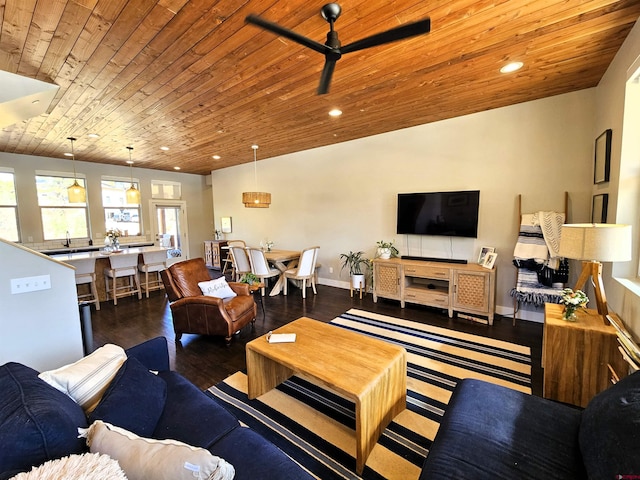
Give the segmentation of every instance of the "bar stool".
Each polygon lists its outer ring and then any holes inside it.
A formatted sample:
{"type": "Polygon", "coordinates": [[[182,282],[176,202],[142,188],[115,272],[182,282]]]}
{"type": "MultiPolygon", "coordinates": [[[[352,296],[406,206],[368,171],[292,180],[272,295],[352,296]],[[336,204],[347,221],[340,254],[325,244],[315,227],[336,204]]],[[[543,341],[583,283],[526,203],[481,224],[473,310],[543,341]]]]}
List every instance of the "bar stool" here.
{"type": "Polygon", "coordinates": [[[156,250],[152,251],[146,251],[142,253],[142,263],[138,263],[138,270],[144,274],[144,279],[141,283],[141,287],[146,293],[146,298],[149,298],[149,291],[154,290],[158,290],[164,288],[160,273],[160,272],[166,268],[167,254],[167,250],[156,250]],[[155,279],[149,280],[149,273],[156,275],[155,279]]]}
{"type": "Polygon", "coordinates": [[[122,253],[114,254],[109,255],[110,267],[104,269],[105,284],[107,300],[111,297],[117,306],[117,297],[128,296],[137,293],[139,301],[142,298],[137,266],[138,260],[138,253],[122,253]],[[116,279],[128,277],[128,283],[118,286],[116,279]]]}
{"type": "Polygon", "coordinates": [[[96,284],[95,265],[96,261],[95,257],[90,257],[86,258],[79,258],[65,261],[65,262],[74,266],[75,268],[75,282],[77,286],[80,285],[89,284],[90,293],[84,294],[78,293],[78,301],[83,301],[87,303],[95,303],[96,310],[100,310],[100,304],[96,284]]]}

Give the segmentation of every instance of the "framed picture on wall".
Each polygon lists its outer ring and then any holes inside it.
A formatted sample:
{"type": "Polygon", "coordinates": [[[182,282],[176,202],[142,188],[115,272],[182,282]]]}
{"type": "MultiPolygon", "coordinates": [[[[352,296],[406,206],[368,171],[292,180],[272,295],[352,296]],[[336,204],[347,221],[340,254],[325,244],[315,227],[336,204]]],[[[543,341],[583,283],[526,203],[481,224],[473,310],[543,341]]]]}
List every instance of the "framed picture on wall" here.
{"type": "Polygon", "coordinates": [[[608,198],[608,194],[599,194],[593,196],[592,206],[592,210],[591,223],[607,223],[608,198]]]}
{"type": "Polygon", "coordinates": [[[221,229],[222,233],[231,233],[232,231],[232,226],[231,217],[221,217],[221,229]]]}
{"type": "Polygon", "coordinates": [[[609,181],[610,173],[611,142],[612,140],[612,130],[609,129],[604,132],[596,139],[595,146],[594,173],[594,184],[604,183],[609,181]]]}

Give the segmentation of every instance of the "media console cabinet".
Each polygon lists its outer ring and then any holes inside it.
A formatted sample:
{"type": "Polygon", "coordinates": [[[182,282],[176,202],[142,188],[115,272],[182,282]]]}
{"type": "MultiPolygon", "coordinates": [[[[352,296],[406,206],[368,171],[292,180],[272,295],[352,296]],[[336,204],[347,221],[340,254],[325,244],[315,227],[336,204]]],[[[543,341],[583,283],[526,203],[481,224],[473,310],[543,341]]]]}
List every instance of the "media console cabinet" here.
{"type": "Polygon", "coordinates": [[[406,302],[447,309],[449,317],[453,317],[454,312],[460,312],[487,317],[487,323],[492,326],[495,310],[495,268],[488,269],[476,264],[453,263],[392,258],[387,260],[378,258],[373,260],[374,283],[373,298],[375,303],[379,297],[399,300],[403,309],[406,302]]]}

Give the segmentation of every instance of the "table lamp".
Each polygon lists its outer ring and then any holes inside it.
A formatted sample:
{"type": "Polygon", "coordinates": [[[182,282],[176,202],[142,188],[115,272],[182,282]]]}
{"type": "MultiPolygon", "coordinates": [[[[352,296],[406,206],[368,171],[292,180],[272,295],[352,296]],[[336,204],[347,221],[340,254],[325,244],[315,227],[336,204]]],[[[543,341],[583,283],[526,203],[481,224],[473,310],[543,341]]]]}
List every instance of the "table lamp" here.
{"type": "Polygon", "coordinates": [[[631,260],[632,243],[631,226],[618,224],[566,224],[561,226],[561,235],[559,251],[559,256],[583,261],[583,267],[574,290],[582,289],[588,278],[592,277],[598,312],[603,317],[603,321],[608,324],[606,317],[608,310],[602,277],[602,262],[618,262],[631,260]]]}

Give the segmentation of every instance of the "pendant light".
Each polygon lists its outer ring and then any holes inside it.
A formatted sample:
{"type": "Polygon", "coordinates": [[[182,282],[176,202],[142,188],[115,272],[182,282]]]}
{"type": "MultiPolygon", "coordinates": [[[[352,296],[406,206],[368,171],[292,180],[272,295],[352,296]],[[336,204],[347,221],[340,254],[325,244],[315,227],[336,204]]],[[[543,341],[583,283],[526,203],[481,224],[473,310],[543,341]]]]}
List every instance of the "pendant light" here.
{"type": "MultiPolygon", "coordinates": [[[[252,192],[243,192],[242,197],[242,201],[246,208],[269,208],[271,201],[271,194],[267,192],[254,191],[252,192]]],[[[258,190],[257,171],[257,153],[258,145],[252,145],[251,147],[254,153],[254,171],[256,190],[258,190]]]]}
{"type": "Polygon", "coordinates": [[[69,203],[86,203],[86,189],[78,183],[77,178],[75,164],[74,146],[74,142],[77,138],[71,137],[66,138],[71,141],[71,152],[73,168],[74,176],[74,183],[67,188],[68,195],[68,199],[69,203]]]}
{"type": "Polygon", "coordinates": [[[129,149],[129,161],[126,162],[130,165],[130,179],[131,183],[129,189],[126,190],[126,200],[127,204],[140,204],[141,198],[140,191],[136,189],[133,182],[132,169],[133,162],[131,158],[132,154],[133,147],[129,146],[125,148],[129,149]]]}

